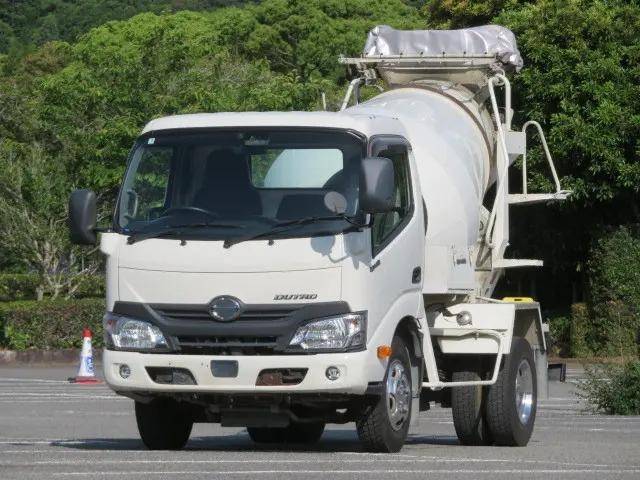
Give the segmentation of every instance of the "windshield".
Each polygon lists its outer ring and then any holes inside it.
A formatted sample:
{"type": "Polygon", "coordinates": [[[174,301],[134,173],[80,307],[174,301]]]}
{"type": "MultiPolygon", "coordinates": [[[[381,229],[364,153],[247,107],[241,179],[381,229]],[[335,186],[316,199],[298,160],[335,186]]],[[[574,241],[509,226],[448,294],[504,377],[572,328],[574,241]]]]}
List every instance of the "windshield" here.
{"type": "MultiPolygon", "coordinates": [[[[178,225],[199,227],[192,234],[205,238],[226,239],[260,230],[270,225],[313,217],[327,217],[338,214],[355,217],[357,210],[360,163],[363,153],[363,141],[351,133],[331,130],[275,130],[257,129],[235,130],[202,130],[145,134],[136,142],[122,187],[116,214],[116,223],[125,235],[178,225]]],[[[337,217],[330,221],[300,223],[299,227],[280,232],[278,236],[308,236],[342,232],[350,223],[337,217]]]]}

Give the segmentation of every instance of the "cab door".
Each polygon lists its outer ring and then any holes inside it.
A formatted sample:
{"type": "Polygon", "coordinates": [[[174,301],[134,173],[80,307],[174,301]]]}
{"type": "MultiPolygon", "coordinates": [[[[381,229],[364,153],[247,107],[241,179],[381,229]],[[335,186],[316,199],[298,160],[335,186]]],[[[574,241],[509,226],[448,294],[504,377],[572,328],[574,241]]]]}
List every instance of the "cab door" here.
{"type": "MultiPolygon", "coordinates": [[[[391,328],[395,328],[395,323],[407,315],[417,316],[421,303],[422,281],[424,270],[424,256],[426,225],[426,220],[420,188],[410,144],[403,137],[386,136],[374,138],[370,144],[370,156],[388,158],[393,162],[395,179],[395,207],[393,211],[374,215],[372,220],[371,241],[370,286],[373,290],[372,309],[377,311],[381,320],[389,318],[387,324],[394,324],[391,328]]],[[[388,331],[382,336],[389,336],[388,331]]]]}

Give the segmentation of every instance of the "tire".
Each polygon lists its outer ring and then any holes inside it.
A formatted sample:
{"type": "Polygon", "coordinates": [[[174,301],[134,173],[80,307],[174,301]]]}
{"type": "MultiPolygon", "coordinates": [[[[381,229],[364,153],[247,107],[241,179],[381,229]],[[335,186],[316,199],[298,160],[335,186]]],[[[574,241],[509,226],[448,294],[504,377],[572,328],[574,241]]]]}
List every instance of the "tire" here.
{"type": "Polygon", "coordinates": [[[487,424],[496,445],[505,446],[526,446],[532,434],[537,408],[537,378],[532,349],[525,339],[518,337],[513,337],[510,355],[505,356],[496,383],[488,388],[485,410],[487,424]]]}
{"type": "Polygon", "coordinates": [[[247,431],[251,439],[256,443],[274,444],[281,443],[314,444],[319,441],[324,431],[325,423],[296,423],[292,422],[289,426],[284,428],[262,427],[248,427],[247,431]]]}
{"type": "Polygon", "coordinates": [[[188,412],[181,408],[177,402],[166,398],[158,398],[147,404],[135,401],[135,409],[137,424],[141,439],[146,447],[151,450],[178,450],[183,448],[188,440],[194,423],[188,412]]]}
{"type": "MultiPolygon", "coordinates": [[[[485,418],[486,389],[481,386],[465,386],[461,387],[453,387],[451,393],[451,403],[454,425],[458,438],[463,445],[493,445],[493,440],[485,418]]],[[[457,370],[453,372],[452,381],[482,381],[482,369],[466,361],[458,366],[457,370]]]]}
{"type": "Polygon", "coordinates": [[[396,335],[392,342],[392,354],[388,361],[387,368],[383,384],[384,388],[384,393],[373,406],[366,409],[356,423],[358,436],[367,451],[372,452],[394,453],[400,451],[407,438],[412,412],[412,396],[411,367],[408,349],[402,337],[396,335]]]}

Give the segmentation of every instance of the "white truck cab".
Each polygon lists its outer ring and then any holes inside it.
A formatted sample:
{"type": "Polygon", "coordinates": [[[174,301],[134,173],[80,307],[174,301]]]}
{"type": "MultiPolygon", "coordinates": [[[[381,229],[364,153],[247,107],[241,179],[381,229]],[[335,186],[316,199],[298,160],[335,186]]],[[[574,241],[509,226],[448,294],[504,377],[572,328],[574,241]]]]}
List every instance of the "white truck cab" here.
{"type": "MultiPolygon", "coordinates": [[[[526,445],[532,432],[538,393],[543,393],[545,371],[536,376],[536,364],[546,366],[545,345],[537,302],[489,298],[505,268],[538,265],[537,261],[503,258],[508,242],[509,204],[562,199],[568,192],[531,194],[509,193],[507,169],[526,150],[524,133],[511,131],[508,79],[494,68],[516,64],[519,57],[512,39],[510,61],[498,52],[432,57],[373,51],[376,43],[392,46],[397,36],[429,46],[433,35],[453,32],[400,32],[381,26],[371,32],[363,58],[341,60],[357,72],[340,112],[262,112],[177,115],[153,120],[145,128],[132,149],[111,227],[100,232],[100,249],[106,257],[107,292],[103,364],[106,381],[114,391],[134,399],[140,435],[150,449],[183,447],[195,422],[217,422],[225,426],[244,426],[255,442],[316,442],[327,423],[356,422],[359,437],[369,451],[395,452],[402,447],[413,419],[433,401],[452,407],[456,430],[463,444],[526,445]],[[362,104],[357,96],[360,86],[378,81],[381,76],[389,90],[362,104]],[[498,112],[496,87],[505,87],[505,119],[498,112]]],[[[74,191],[70,203],[71,236],[78,243],[95,244],[95,195],[87,190],[74,191]]],[[[489,43],[507,32],[483,29],[489,43]]],[[[456,47],[458,38],[441,37],[456,47]]]]}

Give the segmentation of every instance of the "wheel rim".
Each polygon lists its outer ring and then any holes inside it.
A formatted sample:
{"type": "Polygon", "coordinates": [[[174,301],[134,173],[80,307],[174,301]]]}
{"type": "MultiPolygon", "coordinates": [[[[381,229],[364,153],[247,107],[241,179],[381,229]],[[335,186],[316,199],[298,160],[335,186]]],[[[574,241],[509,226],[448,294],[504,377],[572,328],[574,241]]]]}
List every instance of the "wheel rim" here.
{"type": "Polygon", "coordinates": [[[534,404],[533,385],[533,376],[531,367],[528,361],[524,359],[519,364],[516,376],[515,391],[516,410],[520,421],[523,425],[528,423],[532,413],[534,404]]]}
{"type": "Polygon", "coordinates": [[[387,397],[387,404],[389,419],[392,427],[395,431],[401,429],[409,416],[411,396],[410,382],[405,369],[401,361],[397,360],[393,360],[390,364],[386,383],[387,397]]]}

